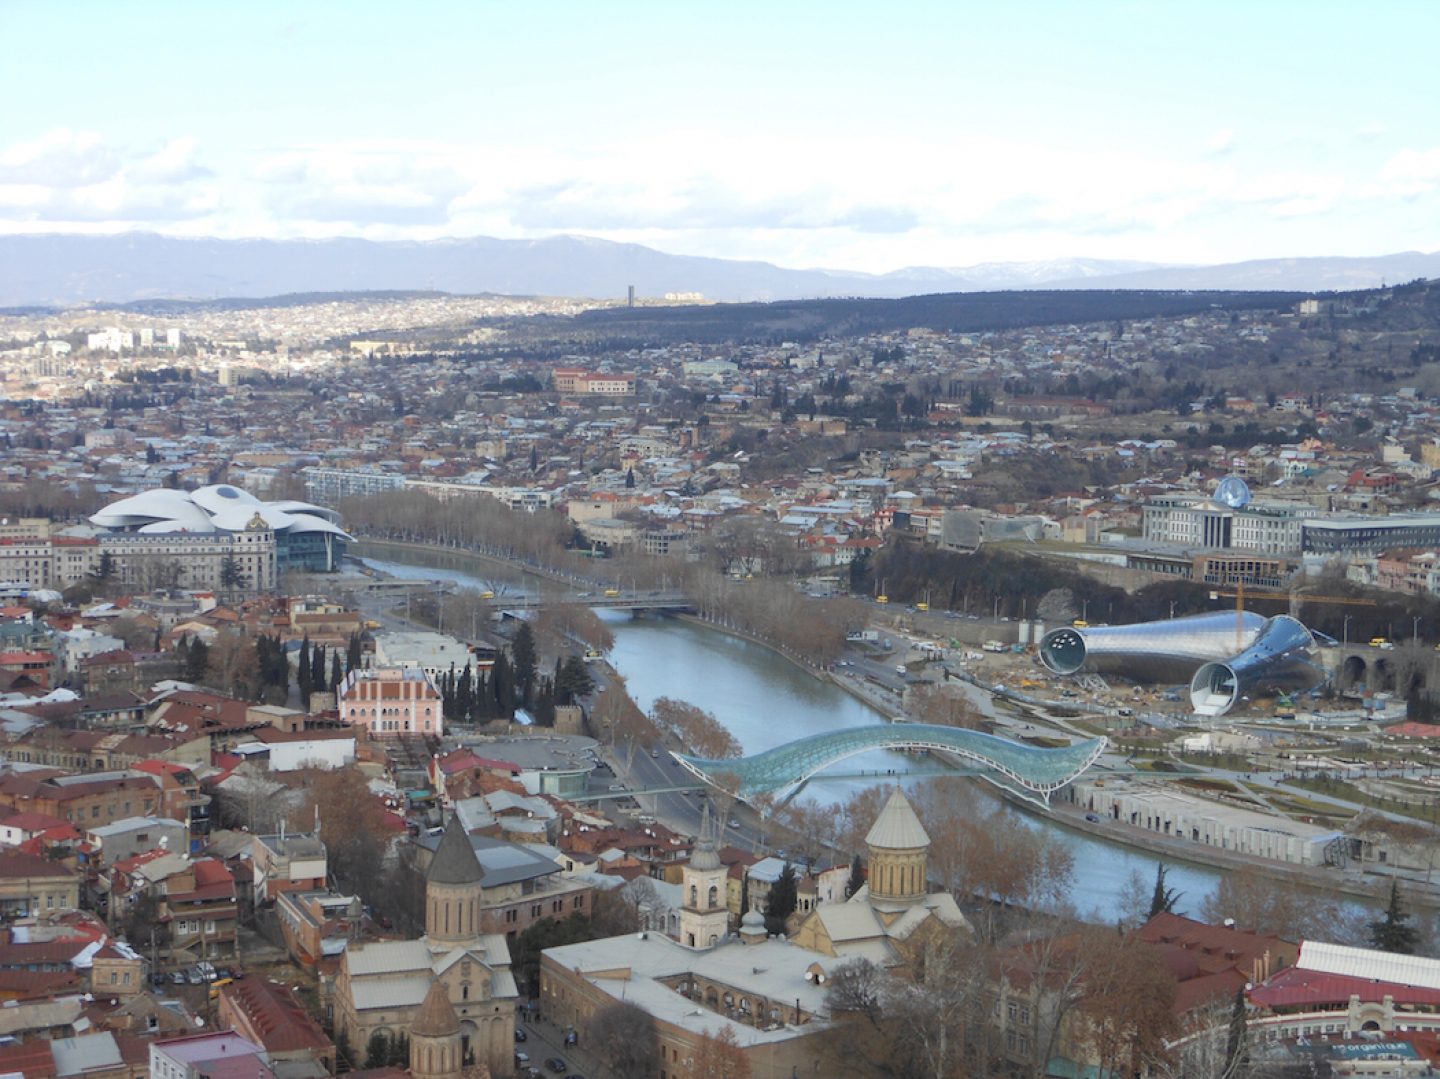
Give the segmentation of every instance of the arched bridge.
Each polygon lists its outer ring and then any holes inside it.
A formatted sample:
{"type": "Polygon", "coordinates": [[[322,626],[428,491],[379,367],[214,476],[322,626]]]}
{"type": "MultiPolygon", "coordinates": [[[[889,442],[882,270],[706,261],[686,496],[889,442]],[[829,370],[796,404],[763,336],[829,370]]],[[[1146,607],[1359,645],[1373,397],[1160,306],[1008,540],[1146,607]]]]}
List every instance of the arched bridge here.
{"type": "Polygon", "coordinates": [[[1109,743],[1103,736],[1059,748],[1036,747],[968,729],[938,725],[890,724],[849,728],[803,738],[748,757],[715,760],[672,754],[686,769],[707,783],[743,798],[794,787],[791,797],[815,775],[831,765],[852,756],[878,750],[926,750],[958,757],[976,766],[973,774],[1027,797],[1037,796],[1048,804],[1050,795],[1090,768],[1109,743]]]}

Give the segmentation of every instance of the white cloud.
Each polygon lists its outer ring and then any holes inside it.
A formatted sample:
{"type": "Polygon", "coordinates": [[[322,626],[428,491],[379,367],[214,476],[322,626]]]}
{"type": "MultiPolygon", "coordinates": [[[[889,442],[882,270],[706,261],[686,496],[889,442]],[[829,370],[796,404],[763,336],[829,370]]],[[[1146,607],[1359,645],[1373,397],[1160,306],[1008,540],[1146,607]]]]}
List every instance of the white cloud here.
{"type": "Polygon", "coordinates": [[[565,151],[537,143],[452,143],[434,140],[375,139],[251,149],[227,146],[223,166],[193,137],[142,147],[114,146],[94,133],[63,130],[0,149],[0,230],[114,230],[128,225],[187,235],[420,239],[468,235],[515,237],[579,232],[682,252],[768,259],[788,264],[883,270],[897,266],[1080,255],[1196,261],[1292,252],[1294,243],[1257,251],[1258,238],[1300,236],[1287,222],[1319,219],[1337,208],[1417,196],[1440,186],[1440,150],[1404,151],[1365,183],[1319,170],[1255,171],[1226,154],[1234,133],[1219,130],[1189,157],[1079,145],[1064,148],[960,134],[944,139],[875,138],[839,140],[813,135],[730,133],[697,129],[672,130],[565,151]]]}
{"type": "Polygon", "coordinates": [[[1213,154],[1220,155],[1228,153],[1234,146],[1235,134],[1233,130],[1227,128],[1214,131],[1207,140],[1206,146],[1208,151],[1213,154]]]}
{"type": "Polygon", "coordinates": [[[1394,193],[1409,197],[1428,193],[1440,186],[1440,147],[1424,150],[1405,149],[1396,154],[1380,169],[1379,180],[1383,186],[1394,193]]]}

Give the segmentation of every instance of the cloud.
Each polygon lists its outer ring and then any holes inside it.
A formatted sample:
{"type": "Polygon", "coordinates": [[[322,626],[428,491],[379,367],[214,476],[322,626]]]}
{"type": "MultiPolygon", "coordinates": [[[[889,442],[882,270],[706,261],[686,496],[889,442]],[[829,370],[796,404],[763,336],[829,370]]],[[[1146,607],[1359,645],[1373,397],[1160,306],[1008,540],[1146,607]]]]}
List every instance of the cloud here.
{"type": "Polygon", "coordinates": [[[192,138],[176,138],[156,148],[127,151],[108,144],[96,133],[57,129],[33,140],[12,144],[0,150],[0,218],[38,223],[90,223],[94,224],[176,222],[212,213],[219,205],[213,172],[198,161],[198,143],[192,138]]]}
{"type": "Polygon", "coordinates": [[[1206,142],[1206,149],[1213,155],[1221,155],[1228,154],[1233,147],[1235,135],[1233,130],[1226,128],[1213,131],[1206,142]]]}
{"type": "Polygon", "coordinates": [[[1433,192],[1440,184],[1440,147],[1423,150],[1405,149],[1396,154],[1380,168],[1379,179],[1382,186],[1392,192],[1408,198],[1433,192]]]}

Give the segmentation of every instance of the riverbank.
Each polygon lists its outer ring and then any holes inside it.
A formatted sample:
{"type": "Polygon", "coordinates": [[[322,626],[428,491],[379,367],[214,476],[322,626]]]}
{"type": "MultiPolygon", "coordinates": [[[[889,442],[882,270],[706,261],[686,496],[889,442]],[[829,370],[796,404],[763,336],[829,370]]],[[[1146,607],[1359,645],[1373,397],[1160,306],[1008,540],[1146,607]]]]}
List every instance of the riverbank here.
{"type": "MultiPolygon", "coordinates": [[[[902,712],[898,699],[878,701],[842,672],[831,672],[799,660],[758,635],[695,616],[674,617],[672,629],[654,618],[617,622],[618,669],[626,675],[641,707],[647,707],[646,697],[671,696],[688,699],[715,713],[752,753],[819,731],[883,721],[902,712]],[[720,635],[708,643],[694,638],[708,630],[720,635]],[[719,647],[722,638],[732,638],[735,644],[719,647]],[[744,649],[754,649],[755,660],[745,657],[744,649]],[[774,692],[782,682],[789,686],[782,694],[774,692]],[[634,635],[628,651],[624,639],[634,635]],[[756,663],[771,669],[762,674],[756,663]],[[848,704],[837,709],[837,698],[848,704]]],[[[1319,880],[1282,865],[1272,866],[1204,848],[1196,850],[1159,842],[1153,836],[1100,828],[1061,812],[1046,812],[1029,802],[1019,801],[1013,804],[1042,827],[1058,829],[1067,844],[1077,845],[1077,862],[1091,879],[1081,902],[1109,904],[1131,870],[1154,874],[1154,859],[1184,864],[1186,876],[1206,875],[1209,879],[1176,882],[1196,897],[1214,887],[1215,873],[1244,866],[1279,880],[1323,888],[1373,902],[1368,880],[1319,880]]],[[[486,565],[486,556],[429,545],[408,545],[389,540],[382,548],[372,548],[372,558],[390,554],[395,562],[423,571],[425,561],[445,561],[458,570],[486,565]]],[[[965,683],[969,692],[986,695],[988,688],[965,683]]]]}

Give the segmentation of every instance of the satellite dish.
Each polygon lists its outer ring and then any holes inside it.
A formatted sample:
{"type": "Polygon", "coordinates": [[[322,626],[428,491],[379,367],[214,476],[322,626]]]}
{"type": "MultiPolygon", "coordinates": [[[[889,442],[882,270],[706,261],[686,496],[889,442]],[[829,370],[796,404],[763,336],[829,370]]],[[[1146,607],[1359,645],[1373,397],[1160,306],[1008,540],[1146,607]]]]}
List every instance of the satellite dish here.
{"type": "Polygon", "coordinates": [[[1215,491],[1215,500],[1233,509],[1241,509],[1250,502],[1252,495],[1250,489],[1244,479],[1236,475],[1228,475],[1221,480],[1215,491]]]}

